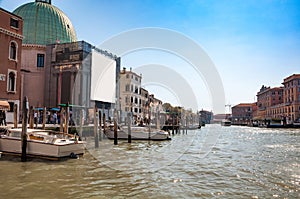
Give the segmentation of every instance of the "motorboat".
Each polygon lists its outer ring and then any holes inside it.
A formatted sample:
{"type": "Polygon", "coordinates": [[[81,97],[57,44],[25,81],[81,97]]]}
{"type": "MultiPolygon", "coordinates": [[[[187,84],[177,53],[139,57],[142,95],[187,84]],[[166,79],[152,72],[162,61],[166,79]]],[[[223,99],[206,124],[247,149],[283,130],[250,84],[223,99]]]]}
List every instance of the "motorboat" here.
{"type": "MultiPolygon", "coordinates": [[[[29,156],[37,156],[43,158],[53,159],[57,159],[65,157],[69,157],[73,158],[83,154],[85,150],[85,141],[80,141],[78,136],[74,135],[61,133],[52,131],[33,129],[28,129],[26,134],[27,136],[27,147],[26,154],[29,156]]],[[[8,129],[0,134],[0,150],[5,154],[15,154],[17,155],[22,153],[22,144],[21,139],[22,129],[8,129]]]]}
{"type": "MultiPolygon", "coordinates": [[[[132,126],[131,129],[131,139],[134,140],[169,140],[171,139],[170,136],[168,132],[163,130],[150,128],[146,126],[132,126]]],[[[118,139],[128,139],[128,128],[127,126],[123,126],[123,127],[118,126],[117,135],[118,139]]],[[[104,132],[105,135],[110,139],[114,139],[114,125],[110,125],[104,132]]]]}
{"type": "Polygon", "coordinates": [[[294,121],[292,125],[293,125],[294,128],[300,128],[300,118],[298,118],[298,119],[294,121]]]}
{"type": "Polygon", "coordinates": [[[223,119],[221,122],[221,125],[224,126],[231,126],[231,121],[227,119],[223,119]]]}

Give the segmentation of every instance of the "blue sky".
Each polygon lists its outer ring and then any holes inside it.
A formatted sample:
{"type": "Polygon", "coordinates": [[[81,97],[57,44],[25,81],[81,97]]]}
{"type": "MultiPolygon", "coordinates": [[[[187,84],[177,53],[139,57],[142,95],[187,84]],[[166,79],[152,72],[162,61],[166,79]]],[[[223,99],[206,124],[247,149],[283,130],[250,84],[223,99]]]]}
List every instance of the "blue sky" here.
{"type": "MultiPolygon", "coordinates": [[[[52,4],[63,10],[71,20],[76,30],[78,39],[86,41],[96,46],[111,37],[127,30],[146,27],[158,27],[178,31],[198,43],[206,52],[217,68],[223,82],[226,98],[226,102],[235,105],[242,102],[254,102],[256,93],[262,85],[280,86],[284,78],[294,73],[300,73],[300,1],[286,0],[279,1],[271,0],[251,1],[235,0],[161,0],[129,0],[125,1],[119,0],[52,0],[52,4]]],[[[134,68],[136,64],[142,64],[159,57],[159,62],[174,66],[180,73],[180,67],[184,67],[184,63],[177,64],[181,61],[174,63],[174,59],[170,56],[149,51],[134,53],[125,57],[122,62],[125,66],[134,68]]],[[[212,110],[208,92],[202,80],[189,80],[195,90],[200,108],[212,110]]],[[[0,0],[0,6],[5,9],[11,11],[26,2],[33,2],[26,0],[0,0]]],[[[178,103],[166,92],[154,87],[149,89],[164,101],[170,101],[174,104],[178,103]]]]}

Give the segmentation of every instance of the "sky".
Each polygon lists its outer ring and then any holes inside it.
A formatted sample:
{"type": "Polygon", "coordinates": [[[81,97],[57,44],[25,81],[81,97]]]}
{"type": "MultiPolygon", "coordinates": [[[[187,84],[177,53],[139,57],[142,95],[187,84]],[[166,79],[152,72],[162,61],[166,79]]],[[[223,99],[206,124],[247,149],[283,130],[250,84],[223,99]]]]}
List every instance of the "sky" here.
{"type": "MultiPolygon", "coordinates": [[[[262,85],[274,87],[280,86],[285,77],[300,72],[300,0],[294,0],[229,0],[133,0],[52,0],[52,4],[62,10],[70,19],[75,27],[78,40],[84,40],[97,46],[119,34],[138,28],[156,27],[174,31],[185,36],[199,45],[206,53],[214,64],[222,81],[225,95],[225,104],[236,105],[240,103],[253,103],[256,99],[256,95],[262,85]]],[[[145,49],[120,56],[122,60],[122,66],[135,69],[143,65],[158,64],[166,66],[177,72],[191,86],[198,104],[189,108],[210,110],[221,112],[213,109],[212,97],[204,77],[196,73],[187,61],[171,53],[153,49],[145,49]]],[[[143,86],[164,102],[169,102],[174,105],[181,105],[176,93],[165,86],[148,82],[143,86]]],[[[0,0],[0,6],[11,12],[22,4],[33,1],[27,0],[0,0]]],[[[183,105],[188,108],[188,105],[183,105]]]]}

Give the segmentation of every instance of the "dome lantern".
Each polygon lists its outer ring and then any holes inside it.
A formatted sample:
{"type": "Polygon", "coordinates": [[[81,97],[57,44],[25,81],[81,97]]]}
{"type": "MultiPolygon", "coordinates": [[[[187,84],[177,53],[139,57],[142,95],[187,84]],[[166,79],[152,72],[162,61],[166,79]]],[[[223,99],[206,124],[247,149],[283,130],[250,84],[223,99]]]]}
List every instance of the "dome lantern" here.
{"type": "Polygon", "coordinates": [[[46,3],[51,4],[51,0],[36,0],[36,2],[42,2],[46,3]]]}

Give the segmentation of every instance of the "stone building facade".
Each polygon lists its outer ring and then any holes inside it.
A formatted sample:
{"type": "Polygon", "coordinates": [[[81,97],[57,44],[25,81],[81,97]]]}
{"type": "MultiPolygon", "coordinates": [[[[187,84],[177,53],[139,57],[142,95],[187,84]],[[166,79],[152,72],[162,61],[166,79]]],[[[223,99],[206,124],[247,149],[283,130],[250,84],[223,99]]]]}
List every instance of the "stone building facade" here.
{"type": "Polygon", "coordinates": [[[9,107],[5,108],[7,112],[6,117],[7,122],[13,122],[13,109],[15,103],[20,107],[21,92],[21,64],[22,60],[21,56],[22,52],[22,46],[23,32],[22,34],[23,26],[23,22],[22,18],[1,8],[0,9],[0,71],[0,100],[5,101],[9,103],[9,107]]]}
{"type": "Polygon", "coordinates": [[[246,125],[250,124],[251,121],[253,117],[253,106],[257,106],[255,104],[251,103],[241,103],[237,105],[232,107],[232,115],[231,120],[232,124],[242,125],[246,125]]]}
{"type": "Polygon", "coordinates": [[[281,121],[285,124],[292,124],[295,122],[300,122],[300,74],[293,74],[283,80],[283,87],[278,87],[272,88],[263,86],[257,94],[257,111],[254,118],[256,120],[274,120],[281,121]]]}
{"type": "Polygon", "coordinates": [[[290,76],[286,78],[285,78],[282,84],[284,85],[284,93],[283,104],[284,106],[281,111],[287,119],[288,121],[293,122],[295,121],[300,122],[300,74],[294,74],[290,76]]]}
{"type": "MultiPolygon", "coordinates": [[[[127,68],[123,68],[120,73],[120,106],[122,114],[122,118],[125,118],[127,113],[132,112],[134,120],[139,120],[143,117],[142,106],[141,88],[141,84],[142,76],[137,74],[130,69],[128,72],[126,69],[127,68]]],[[[143,93],[145,94],[144,90],[143,93]]]]}

